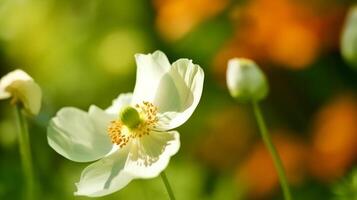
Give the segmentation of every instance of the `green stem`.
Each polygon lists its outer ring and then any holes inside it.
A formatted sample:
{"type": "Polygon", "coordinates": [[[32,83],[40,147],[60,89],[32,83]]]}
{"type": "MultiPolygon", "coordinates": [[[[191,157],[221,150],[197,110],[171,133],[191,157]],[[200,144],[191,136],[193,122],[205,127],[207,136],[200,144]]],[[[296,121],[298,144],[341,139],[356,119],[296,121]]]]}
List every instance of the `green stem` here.
{"type": "Polygon", "coordinates": [[[289,188],[288,183],[281,160],[268,132],[261,112],[259,106],[257,102],[253,102],[253,106],[254,112],[263,140],[269,151],[272,157],[275,167],[277,171],[282,190],[284,194],[285,200],[292,200],[292,197],[289,188]]]}
{"type": "Polygon", "coordinates": [[[170,198],[170,200],[175,200],[175,197],[169,182],[164,171],[160,174],[160,175],[164,184],[168,194],[170,198]]]}
{"type": "Polygon", "coordinates": [[[18,134],[19,142],[19,150],[20,152],[23,171],[26,180],[26,195],[25,199],[29,199],[30,200],[35,199],[34,194],[35,193],[33,169],[32,164],[31,152],[29,138],[29,134],[25,116],[23,115],[22,110],[22,106],[18,104],[16,106],[16,111],[17,123],[19,131],[19,136],[18,134]]]}

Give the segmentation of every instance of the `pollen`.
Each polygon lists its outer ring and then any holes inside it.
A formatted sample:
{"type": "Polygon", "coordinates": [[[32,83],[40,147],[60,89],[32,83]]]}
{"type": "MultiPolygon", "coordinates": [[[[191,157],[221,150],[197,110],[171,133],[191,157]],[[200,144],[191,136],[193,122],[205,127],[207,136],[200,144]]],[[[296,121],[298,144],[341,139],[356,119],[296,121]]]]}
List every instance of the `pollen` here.
{"type": "Polygon", "coordinates": [[[111,139],[112,143],[117,145],[121,148],[125,146],[130,140],[137,139],[150,134],[150,132],[156,128],[158,120],[157,114],[157,110],[158,110],[156,106],[149,102],[144,101],[140,104],[136,104],[135,107],[140,116],[140,123],[134,127],[130,127],[124,124],[122,120],[118,119],[110,122],[107,130],[108,134],[111,139]]]}
{"type": "Polygon", "coordinates": [[[128,142],[130,138],[129,135],[124,133],[123,127],[124,127],[121,121],[119,120],[114,120],[116,121],[111,121],[107,131],[111,139],[112,143],[117,145],[120,147],[121,147],[125,146],[128,142]]]}

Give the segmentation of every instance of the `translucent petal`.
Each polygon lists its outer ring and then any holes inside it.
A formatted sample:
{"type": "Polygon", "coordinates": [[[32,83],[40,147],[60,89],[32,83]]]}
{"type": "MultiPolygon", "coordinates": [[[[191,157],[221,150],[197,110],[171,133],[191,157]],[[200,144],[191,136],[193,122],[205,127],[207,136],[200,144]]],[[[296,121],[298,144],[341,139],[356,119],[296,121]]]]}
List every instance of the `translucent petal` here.
{"type": "Polygon", "coordinates": [[[130,147],[130,151],[129,158],[126,162],[125,171],[129,172],[133,177],[138,178],[152,178],[158,176],[167,166],[171,157],[179,151],[180,145],[179,133],[175,131],[165,132],[155,132],[150,132],[150,135],[145,136],[132,143],[130,147]]]}
{"type": "Polygon", "coordinates": [[[200,66],[193,64],[191,60],[185,59],[180,59],[173,64],[171,70],[163,76],[161,80],[158,88],[156,92],[155,97],[153,104],[157,106],[159,110],[161,122],[160,123],[160,128],[166,130],[172,129],[177,127],[183,124],[191,116],[198,104],[202,94],[204,77],[204,73],[200,66]]]}
{"type": "Polygon", "coordinates": [[[3,77],[0,81],[0,99],[4,99],[12,97],[16,100],[21,102],[27,112],[33,115],[37,115],[40,110],[42,97],[42,93],[40,88],[38,84],[25,72],[21,70],[16,70],[9,73],[3,77]]]}
{"type": "Polygon", "coordinates": [[[110,194],[119,190],[127,185],[133,178],[131,175],[123,170],[128,156],[128,148],[123,148],[104,158],[90,165],[83,170],[80,180],[77,184],[77,191],[74,195],[80,195],[94,197],[102,196],[110,194]]]}
{"type": "Polygon", "coordinates": [[[0,83],[0,99],[7,98],[8,98],[12,95],[7,91],[6,92],[6,88],[11,85],[14,81],[20,81],[18,80],[26,81],[33,80],[27,73],[22,70],[17,69],[7,74],[1,78],[0,83]]]}
{"type": "Polygon", "coordinates": [[[136,82],[135,87],[133,94],[133,103],[142,103],[143,101],[147,101],[152,102],[155,97],[155,92],[158,89],[160,81],[164,74],[168,72],[170,68],[170,64],[166,56],[162,51],[156,51],[152,54],[148,54],[146,55],[142,54],[138,54],[135,56],[136,60],[137,68],[136,82]]]}
{"type": "Polygon", "coordinates": [[[18,81],[11,82],[13,83],[7,87],[7,91],[9,91],[10,92],[12,97],[20,101],[22,104],[24,108],[29,114],[36,115],[39,113],[41,107],[42,93],[40,88],[37,83],[31,80],[27,81],[18,80],[18,81]]]}
{"type": "Polygon", "coordinates": [[[112,144],[106,130],[109,123],[113,118],[113,116],[107,114],[99,108],[91,106],[88,113],[76,108],[68,107],[62,108],[50,122],[47,132],[47,137],[49,145],[57,152],[68,159],[79,162],[87,162],[99,159],[108,153],[112,149],[112,144]]]}
{"type": "Polygon", "coordinates": [[[77,190],[76,195],[81,195],[95,197],[107,195],[117,191],[123,188],[132,180],[138,178],[152,178],[158,176],[167,166],[171,156],[178,152],[180,144],[178,132],[153,132],[147,136],[127,144],[124,148],[118,150],[104,158],[88,166],[82,173],[80,181],[77,184],[77,190]]]}
{"type": "Polygon", "coordinates": [[[118,114],[123,106],[126,106],[131,104],[132,98],[132,93],[122,93],[124,94],[120,94],[114,101],[113,99],[112,105],[108,108],[106,110],[107,113],[118,115],[118,114]]]}

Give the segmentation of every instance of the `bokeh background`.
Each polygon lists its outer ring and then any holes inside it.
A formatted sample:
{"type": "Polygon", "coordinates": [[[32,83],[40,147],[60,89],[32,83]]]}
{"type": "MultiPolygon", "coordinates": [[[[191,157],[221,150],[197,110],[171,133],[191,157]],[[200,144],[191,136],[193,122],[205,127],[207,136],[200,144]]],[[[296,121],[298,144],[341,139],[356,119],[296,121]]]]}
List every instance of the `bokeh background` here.
{"type": "MultiPolygon", "coordinates": [[[[181,134],[182,146],[178,154],[172,159],[166,172],[178,199],[226,200],[283,199],[276,174],[270,157],[262,142],[249,105],[238,104],[229,96],[225,83],[226,60],[233,57],[247,57],[255,60],[266,73],[270,84],[270,95],[261,104],[271,133],[285,166],[295,199],[312,200],[357,200],[357,71],[343,60],[340,52],[340,40],[348,11],[354,0],[151,0],[0,0],[0,77],[16,68],[25,69],[40,85],[44,93],[42,110],[39,116],[29,119],[31,143],[36,175],[40,191],[40,199],[53,200],[72,199],[83,200],[89,198],[72,196],[81,171],[87,164],[74,163],[60,156],[48,146],[46,138],[46,127],[49,120],[63,106],[74,106],[86,110],[92,103],[106,109],[119,93],[132,91],[135,83],[134,53],[150,53],[159,48],[167,54],[171,62],[183,57],[190,58],[204,69],[206,77],[202,99],[195,113],[185,125],[179,128],[181,134]]],[[[20,199],[24,185],[17,143],[17,131],[14,119],[14,108],[10,106],[8,101],[0,101],[0,199],[20,199]]],[[[135,180],[124,189],[112,195],[97,199],[169,199],[160,178],[145,180],[135,180]]]]}

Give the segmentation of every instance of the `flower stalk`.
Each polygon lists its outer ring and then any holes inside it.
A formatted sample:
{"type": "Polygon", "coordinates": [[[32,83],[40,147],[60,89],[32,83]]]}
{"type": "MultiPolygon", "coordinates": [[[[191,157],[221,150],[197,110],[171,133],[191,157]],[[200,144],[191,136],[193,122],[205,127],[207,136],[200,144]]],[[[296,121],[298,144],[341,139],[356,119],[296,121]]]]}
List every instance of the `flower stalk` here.
{"type": "Polygon", "coordinates": [[[16,112],[17,122],[19,133],[18,137],[19,139],[19,150],[20,152],[23,171],[25,177],[26,189],[26,199],[32,200],[36,199],[35,196],[35,186],[33,170],[32,163],[31,152],[29,138],[29,134],[27,125],[25,117],[22,112],[23,107],[22,106],[20,103],[16,104],[16,112]]]}
{"type": "Polygon", "coordinates": [[[171,200],[175,200],[175,197],[172,189],[166,175],[164,171],[162,172],[161,172],[160,176],[164,184],[170,199],[171,200]]]}
{"type": "Polygon", "coordinates": [[[274,165],[277,171],[280,184],[283,191],[284,196],[285,200],[292,200],[292,198],[288,184],[287,178],[284,169],[282,162],[277,151],[267,130],[264,119],[259,106],[257,102],[253,100],[252,104],[254,112],[263,140],[271,155],[273,160],[274,165]]]}

